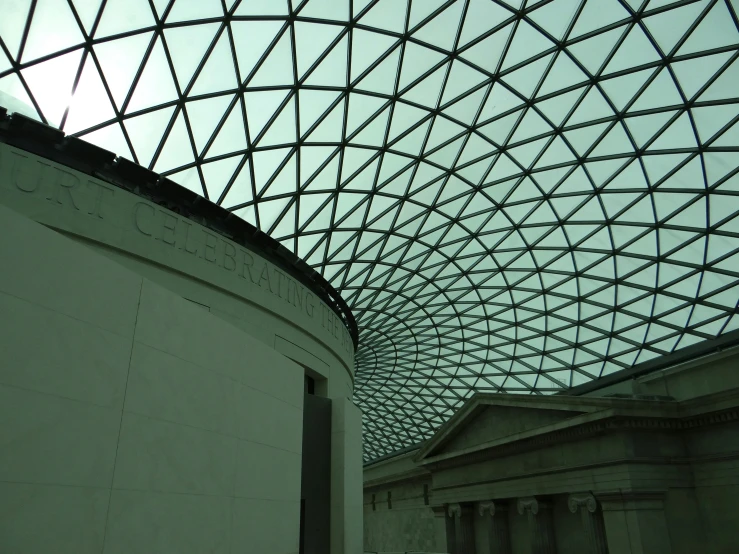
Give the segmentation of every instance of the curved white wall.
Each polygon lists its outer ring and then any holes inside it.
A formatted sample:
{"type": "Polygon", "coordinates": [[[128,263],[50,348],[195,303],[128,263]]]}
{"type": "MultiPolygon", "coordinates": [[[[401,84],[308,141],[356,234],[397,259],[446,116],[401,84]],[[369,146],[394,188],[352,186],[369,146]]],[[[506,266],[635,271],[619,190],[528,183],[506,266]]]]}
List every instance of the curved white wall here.
{"type": "Polygon", "coordinates": [[[188,219],[120,188],[17,148],[0,143],[0,202],[42,224],[85,242],[111,258],[188,299],[207,307],[213,313],[240,327],[266,344],[303,364],[327,380],[325,394],[330,397],[350,397],[352,393],[353,365],[353,347],[349,333],[335,314],[306,287],[255,252],[235,243],[188,219]]]}
{"type": "Polygon", "coordinates": [[[0,326],[0,514],[0,551],[116,554],[139,551],[188,553],[245,551],[295,554],[298,548],[303,380],[306,369],[319,379],[319,393],[332,398],[331,554],[361,552],[361,414],[351,402],[353,351],[348,335],[325,305],[306,289],[257,255],[135,195],[21,150],[0,143],[0,326]]]}

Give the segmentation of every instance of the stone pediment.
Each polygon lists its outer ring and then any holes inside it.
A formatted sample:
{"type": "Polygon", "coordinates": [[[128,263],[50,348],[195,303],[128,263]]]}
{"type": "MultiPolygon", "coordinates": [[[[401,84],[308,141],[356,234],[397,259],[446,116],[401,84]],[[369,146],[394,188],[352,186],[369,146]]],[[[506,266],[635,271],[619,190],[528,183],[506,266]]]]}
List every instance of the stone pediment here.
{"type": "Polygon", "coordinates": [[[582,413],[562,410],[520,408],[506,406],[485,406],[462,429],[445,444],[442,450],[438,449],[436,453],[458,451],[481,445],[483,443],[528,431],[567,419],[582,413]]]}
{"type": "Polygon", "coordinates": [[[561,396],[544,396],[501,394],[477,394],[470,399],[419,451],[415,459],[420,461],[442,455],[449,455],[475,449],[489,443],[556,424],[583,415],[608,409],[613,402],[605,399],[561,396]]]}

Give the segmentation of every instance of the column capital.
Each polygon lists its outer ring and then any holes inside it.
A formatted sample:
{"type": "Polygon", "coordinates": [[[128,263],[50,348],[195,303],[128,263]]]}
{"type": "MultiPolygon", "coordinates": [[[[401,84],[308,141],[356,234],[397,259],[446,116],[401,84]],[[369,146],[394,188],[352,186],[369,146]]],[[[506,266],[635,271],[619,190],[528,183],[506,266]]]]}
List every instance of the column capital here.
{"type": "Polygon", "coordinates": [[[505,501],[496,503],[496,502],[491,500],[489,501],[480,501],[478,504],[478,511],[481,517],[487,515],[493,517],[500,512],[504,512],[508,510],[508,505],[505,501]]]}
{"type": "Polygon", "coordinates": [[[517,501],[517,509],[519,514],[522,515],[528,511],[535,515],[539,512],[539,504],[538,500],[534,497],[526,497],[524,498],[519,498],[517,501]]]}
{"type": "Polygon", "coordinates": [[[495,503],[492,501],[484,501],[478,503],[478,509],[480,516],[484,516],[488,514],[492,517],[495,515],[496,509],[495,503]]]}
{"type": "Polygon", "coordinates": [[[569,495],[568,500],[568,507],[572,514],[577,513],[582,508],[586,509],[588,512],[593,513],[597,510],[597,502],[593,494],[588,492],[582,493],[574,493],[569,495]]]}
{"type": "Polygon", "coordinates": [[[453,503],[448,505],[448,516],[451,517],[455,517],[460,518],[462,514],[462,508],[460,504],[458,503],[453,503]]]}

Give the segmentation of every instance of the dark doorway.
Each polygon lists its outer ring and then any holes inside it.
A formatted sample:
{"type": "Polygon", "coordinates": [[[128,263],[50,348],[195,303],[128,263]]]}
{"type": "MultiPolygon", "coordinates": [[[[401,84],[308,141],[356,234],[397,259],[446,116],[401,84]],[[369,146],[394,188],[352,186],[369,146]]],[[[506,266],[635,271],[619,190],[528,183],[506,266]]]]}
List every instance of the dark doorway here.
{"type": "Polygon", "coordinates": [[[330,522],[330,489],[331,467],[330,461],[331,435],[331,400],[306,393],[304,397],[302,467],[301,488],[300,554],[324,554],[329,552],[330,546],[329,526],[330,522]]]}

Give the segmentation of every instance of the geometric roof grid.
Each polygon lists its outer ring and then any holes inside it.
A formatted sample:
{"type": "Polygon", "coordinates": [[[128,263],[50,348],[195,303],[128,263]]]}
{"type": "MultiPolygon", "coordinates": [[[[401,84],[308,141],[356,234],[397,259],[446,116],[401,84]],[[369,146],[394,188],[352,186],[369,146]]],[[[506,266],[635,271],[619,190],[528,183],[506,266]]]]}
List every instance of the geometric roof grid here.
{"type": "Polygon", "coordinates": [[[322,274],[343,295],[359,323],[355,401],[363,411],[365,462],[425,440],[476,391],[552,394],[739,328],[739,0],[17,0],[4,7],[0,22],[0,103],[137,162],[212,200],[272,236],[322,274]]]}

